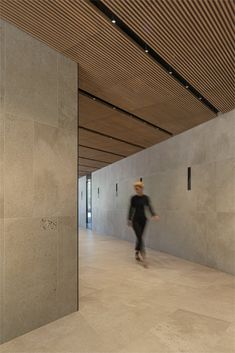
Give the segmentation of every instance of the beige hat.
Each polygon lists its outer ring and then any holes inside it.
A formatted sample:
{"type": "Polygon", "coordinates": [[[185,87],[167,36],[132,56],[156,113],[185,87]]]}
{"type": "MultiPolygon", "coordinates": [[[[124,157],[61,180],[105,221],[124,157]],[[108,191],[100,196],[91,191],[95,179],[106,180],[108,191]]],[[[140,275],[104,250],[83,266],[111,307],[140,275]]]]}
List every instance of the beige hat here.
{"type": "Polygon", "coordinates": [[[143,182],[139,181],[138,181],[134,183],[134,187],[137,187],[144,188],[144,186],[143,182]]]}

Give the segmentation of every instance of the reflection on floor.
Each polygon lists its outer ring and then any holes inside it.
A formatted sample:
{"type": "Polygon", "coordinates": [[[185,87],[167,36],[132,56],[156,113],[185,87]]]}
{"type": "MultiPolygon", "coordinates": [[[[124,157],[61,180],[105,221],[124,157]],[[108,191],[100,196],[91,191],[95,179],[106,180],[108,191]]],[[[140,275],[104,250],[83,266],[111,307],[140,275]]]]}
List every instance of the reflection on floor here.
{"type": "Polygon", "coordinates": [[[149,250],[149,268],[147,269],[134,262],[132,244],[109,237],[95,235],[90,231],[82,230],[80,234],[80,312],[70,315],[1,346],[0,352],[23,353],[60,353],[99,352],[142,353],[235,353],[235,278],[227,274],[176,258],[166,254],[149,250]]]}

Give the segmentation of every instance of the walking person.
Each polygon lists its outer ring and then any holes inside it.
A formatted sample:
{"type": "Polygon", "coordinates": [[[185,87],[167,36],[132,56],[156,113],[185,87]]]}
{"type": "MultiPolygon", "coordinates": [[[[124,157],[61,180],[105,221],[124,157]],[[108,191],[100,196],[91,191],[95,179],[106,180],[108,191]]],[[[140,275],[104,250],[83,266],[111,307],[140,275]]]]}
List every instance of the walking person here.
{"type": "Polygon", "coordinates": [[[145,212],[145,208],[148,208],[151,214],[151,219],[158,221],[161,218],[157,215],[156,215],[151,204],[150,198],[144,194],[143,189],[144,191],[144,184],[140,181],[134,182],[134,187],[136,195],[132,196],[130,202],[129,212],[128,217],[128,225],[132,227],[135,233],[136,237],[135,257],[137,261],[143,260],[146,266],[146,255],[144,242],[143,237],[144,232],[147,221],[147,218],[145,212]]]}

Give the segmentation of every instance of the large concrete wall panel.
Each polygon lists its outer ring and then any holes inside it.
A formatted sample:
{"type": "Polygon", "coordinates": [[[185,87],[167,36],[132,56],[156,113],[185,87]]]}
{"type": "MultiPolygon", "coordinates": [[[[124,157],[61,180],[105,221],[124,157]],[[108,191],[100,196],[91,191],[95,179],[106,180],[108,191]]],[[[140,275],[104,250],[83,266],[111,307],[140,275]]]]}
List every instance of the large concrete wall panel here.
{"type": "Polygon", "coordinates": [[[138,153],[93,173],[92,177],[93,185],[93,228],[96,232],[108,234],[134,242],[135,238],[132,230],[127,227],[127,214],[129,199],[133,192],[132,186],[134,181],[142,177],[145,184],[145,193],[150,195],[155,209],[160,215],[161,219],[159,223],[149,223],[146,232],[146,244],[151,247],[177,256],[235,274],[235,224],[234,220],[235,212],[235,111],[231,111],[212,120],[138,153]],[[192,179],[192,190],[187,190],[187,167],[191,167],[192,179]],[[115,193],[115,186],[117,182],[119,191],[117,197],[115,193]],[[96,192],[99,186],[100,192],[99,199],[96,192]]]}
{"type": "Polygon", "coordinates": [[[0,130],[0,227],[1,264],[0,277],[1,342],[7,341],[69,313],[77,311],[77,240],[77,127],[78,123],[77,102],[77,64],[6,22],[1,21],[1,45],[0,130]]]}

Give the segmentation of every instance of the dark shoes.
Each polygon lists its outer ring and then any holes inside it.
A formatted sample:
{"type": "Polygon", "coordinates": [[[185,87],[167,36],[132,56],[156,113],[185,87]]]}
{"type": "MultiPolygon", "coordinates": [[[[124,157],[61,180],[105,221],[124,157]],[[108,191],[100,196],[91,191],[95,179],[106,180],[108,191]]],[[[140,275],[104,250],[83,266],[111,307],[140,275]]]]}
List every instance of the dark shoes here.
{"type": "Polygon", "coordinates": [[[136,251],[135,256],[136,261],[141,261],[141,259],[139,255],[139,253],[140,252],[136,251]]]}

